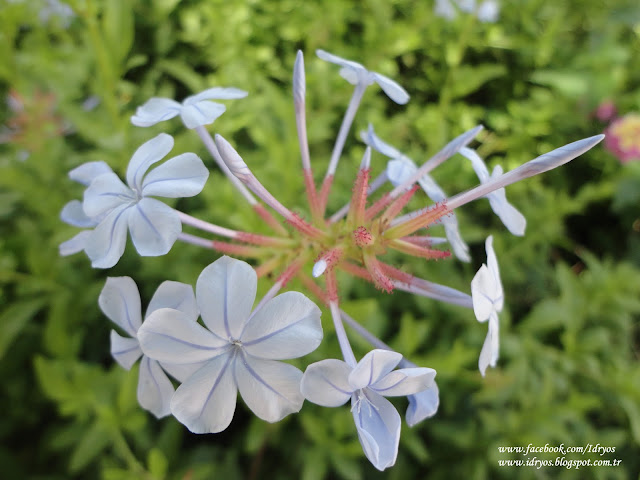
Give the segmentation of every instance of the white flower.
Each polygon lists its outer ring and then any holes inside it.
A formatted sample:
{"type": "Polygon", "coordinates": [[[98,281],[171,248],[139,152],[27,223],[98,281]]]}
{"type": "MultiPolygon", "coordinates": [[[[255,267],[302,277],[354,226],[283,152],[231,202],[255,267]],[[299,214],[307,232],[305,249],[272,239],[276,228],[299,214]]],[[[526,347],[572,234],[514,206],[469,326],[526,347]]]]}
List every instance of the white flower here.
{"type": "MultiPolygon", "coordinates": [[[[159,418],[170,414],[170,400],[174,392],[173,385],[164,372],[163,368],[178,380],[182,380],[191,374],[198,366],[194,365],[173,366],[159,363],[142,354],[137,335],[141,324],[141,306],[140,297],[136,283],[129,277],[108,278],[99,298],[100,308],[107,317],[125,331],[131,337],[123,337],[113,330],[111,332],[111,354],[122,367],[129,370],[142,355],[137,392],[138,403],[159,418]]],[[[147,317],[154,311],[161,308],[173,308],[181,311],[185,319],[193,323],[197,320],[198,314],[192,287],[178,282],[165,281],[159,286],[147,308],[147,317]]]]}
{"type": "MultiPolygon", "coordinates": [[[[488,194],[487,197],[490,203],[492,209],[511,233],[518,236],[523,236],[526,228],[526,219],[520,212],[507,201],[506,196],[505,188],[500,188],[488,194]]],[[[501,165],[496,165],[491,175],[483,161],[475,151],[466,147],[460,149],[459,153],[471,161],[473,168],[481,183],[485,183],[502,175],[503,171],[501,165]]]]}
{"type": "Polygon", "coordinates": [[[502,311],[504,298],[497,260],[492,244],[493,239],[490,235],[486,240],[487,264],[483,264],[472,280],[471,285],[473,307],[476,318],[480,322],[488,321],[488,332],[479,359],[479,369],[484,377],[487,366],[496,367],[499,354],[499,326],[498,313],[502,311]]]}
{"type": "MultiPolygon", "coordinates": [[[[418,168],[413,160],[380,139],[375,133],[370,123],[368,131],[361,131],[361,138],[365,143],[392,160],[388,162],[386,172],[387,177],[394,186],[400,185],[413,176],[418,168]]],[[[456,257],[468,263],[471,259],[469,255],[469,248],[462,238],[459,229],[456,214],[452,212],[440,219],[444,228],[447,239],[456,257]]],[[[433,202],[440,202],[446,199],[447,195],[429,175],[425,174],[417,182],[433,202]]]]}
{"type": "Polygon", "coordinates": [[[224,256],[205,268],[197,280],[196,301],[206,328],[188,318],[180,311],[169,309],[156,310],[145,322],[138,333],[143,352],[158,361],[174,364],[202,363],[202,367],[186,380],[176,391],[171,402],[171,413],[194,433],[215,433],[226,429],[233,417],[238,389],[248,407],[260,418],[269,422],[277,422],[290,413],[299,411],[304,400],[300,392],[301,371],[293,366],[276,360],[296,358],[308,354],[320,344],[322,337],[319,308],[303,294],[296,292],[286,292],[268,301],[262,308],[251,314],[257,287],[257,274],[247,263],[224,256]]]}
{"type": "Polygon", "coordinates": [[[246,97],[248,92],[234,88],[225,88],[215,87],[186,98],[181,104],[171,99],[154,97],[150,99],[136,110],[136,114],[131,117],[131,121],[135,126],[147,127],[180,115],[185,126],[190,129],[213,123],[216,119],[224,113],[226,109],[224,105],[208,100],[215,99],[236,99],[246,97]]]}
{"type": "Polygon", "coordinates": [[[347,60],[319,49],[315,51],[318,57],[324,60],[341,66],[340,75],[353,85],[362,85],[367,86],[376,83],[381,87],[388,97],[398,104],[406,104],[409,99],[409,95],[399,84],[387,77],[376,72],[371,72],[359,63],[347,60]]]}
{"type": "Polygon", "coordinates": [[[209,174],[201,159],[193,153],[186,153],[170,159],[147,174],[149,167],[166,156],[173,146],[173,138],[166,134],[160,134],[137,149],[131,159],[127,171],[127,187],[114,172],[103,173],[94,178],[84,194],[83,209],[88,218],[100,220],[85,242],[85,251],[92,261],[92,266],[99,268],[108,268],[116,264],[124,250],[128,229],[138,253],[143,256],[159,256],[167,253],[177,238],[182,228],[178,213],[163,203],[150,197],[157,196],[173,198],[194,196],[201,191],[209,174]]]}
{"type": "Polygon", "coordinates": [[[367,457],[377,469],[383,470],[394,465],[396,460],[400,435],[400,416],[392,404],[383,396],[404,396],[423,391],[431,386],[436,374],[435,370],[428,368],[409,368],[393,370],[402,359],[402,355],[388,350],[376,349],[365,355],[355,367],[351,367],[345,362],[335,359],[328,359],[313,364],[308,367],[302,379],[301,388],[302,393],[307,400],[323,406],[336,407],[351,399],[352,411],[360,442],[367,457]]]}
{"type": "MultiPolygon", "coordinates": [[[[65,205],[60,214],[61,220],[70,225],[82,228],[93,228],[99,223],[96,219],[88,217],[84,212],[81,201],[77,200],[72,200],[65,205]]],[[[69,177],[73,180],[86,186],[90,184],[93,179],[102,174],[112,172],[111,168],[104,162],[100,161],[88,162],[77,167],[69,172],[69,177]]],[[[59,245],[59,252],[61,256],[66,256],[80,252],[85,248],[87,239],[90,235],[90,230],[83,230],[72,238],[59,245]]]]}

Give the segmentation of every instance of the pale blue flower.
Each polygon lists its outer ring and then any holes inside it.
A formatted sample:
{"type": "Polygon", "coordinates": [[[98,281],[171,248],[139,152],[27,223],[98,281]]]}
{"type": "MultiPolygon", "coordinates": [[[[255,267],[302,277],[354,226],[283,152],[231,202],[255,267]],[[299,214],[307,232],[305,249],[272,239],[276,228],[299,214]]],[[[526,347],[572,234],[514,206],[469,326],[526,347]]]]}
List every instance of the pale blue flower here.
{"type": "Polygon", "coordinates": [[[498,313],[502,311],[504,298],[497,260],[492,244],[493,239],[490,235],[486,240],[487,264],[483,264],[472,280],[471,285],[473,307],[476,318],[480,322],[488,321],[488,332],[479,357],[479,369],[484,377],[487,366],[496,367],[499,354],[499,326],[498,313]]]}
{"type": "Polygon", "coordinates": [[[138,333],[143,352],[158,361],[174,364],[202,363],[202,367],[186,380],[176,391],[171,402],[171,413],[193,433],[215,433],[226,429],[233,417],[238,391],[249,408],[260,418],[269,422],[277,422],[290,413],[299,411],[304,400],[300,392],[301,371],[292,365],[278,361],[303,356],[316,349],[322,338],[319,308],[303,294],[296,292],[286,292],[266,302],[259,310],[251,313],[257,286],[257,275],[251,266],[244,262],[224,256],[204,269],[198,279],[196,287],[196,301],[206,328],[186,317],[182,312],[171,309],[156,310],[145,322],[138,333]]]}
{"type": "Polygon", "coordinates": [[[210,101],[212,99],[236,99],[246,97],[248,92],[234,88],[225,88],[215,87],[186,98],[181,104],[172,99],[153,97],[137,109],[135,115],[131,116],[131,121],[135,126],[146,127],[151,126],[179,115],[187,128],[191,129],[212,123],[225,112],[226,108],[223,104],[210,101]]]}
{"type": "MultiPolygon", "coordinates": [[[[70,225],[77,227],[86,229],[95,227],[99,222],[97,219],[88,217],[84,212],[81,201],[77,200],[72,200],[65,205],[62,210],[60,216],[61,220],[70,225]]],[[[90,184],[93,179],[102,174],[112,172],[111,168],[104,162],[100,161],[96,161],[83,164],[70,171],[68,175],[73,180],[86,186],[90,184]]],[[[90,230],[83,230],[69,240],[64,242],[59,245],[59,252],[61,256],[66,256],[77,253],[85,249],[86,242],[90,235],[90,230]]]]}
{"type": "Polygon", "coordinates": [[[499,3],[495,0],[485,0],[477,4],[475,0],[436,0],[434,9],[435,15],[451,20],[456,18],[459,10],[466,13],[474,13],[479,21],[492,23],[498,21],[499,11],[499,3]]]}
{"type": "MultiPolygon", "coordinates": [[[[387,177],[394,186],[400,185],[413,176],[418,168],[414,161],[390,145],[381,140],[374,132],[372,125],[369,125],[368,131],[361,131],[361,139],[365,143],[392,160],[388,162],[386,172],[387,177]]],[[[470,262],[469,248],[462,238],[459,230],[458,221],[455,213],[451,212],[440,220],[444,228],[447,239],[456,257],[465,262],[470,262]]],[[[418,183],[430,199],[435,202],[441,202],[448,197],[430,175],[426,174],[419,179],[418,183]]]]}
{"type": "Polygon", "coordinates": [[[159,256],[167,253],[177,239],[182,227],[178,213],[168,206],[150,196],[159,196],[173,198],[195,196],[202,190],[209,174],[201,159],[193,153],[186,153],[170,159],[147,174],[150,166],[159,161],[172,149],[174,142],[170,135],[160,134],[138,148],[132,157],[127,170],[127,186],[112,172],[102,174],[94,178],[84,194],[83,210],[87,217],[100,220],[98,224],[86,239],[85,250],[95,268],[108,268],[116,264],[124,251],[128,229],[138,253],[143,256],[159,256]]]}
{"type": "MultiPolygon", "coordinates": [[[[523,236],[526,228],[526,219],[520,212],[507,201],[505,188],[500,188],[488,194],[487,197],[490,203],[492,209],[511,233],[518,236],[523,236]]],[[[501,165],[496,165],[491,176],[484,162],[475,151],[466,147],[460,149],[459,153],[471,161],[473,168],[481,183],[485,183],[502,175],[503,171],[501,165]]]]}
{"type": "MultiPolygon", "coordinates": [[[[143,354],[138,339],[138,332],[141,325],[141,304],[139,292],[136,283],[129,277],[108,278],[99,298],[99,306],[105,315],[129,335],[129,337],[123,337],[114,330],[111,331],[111,354],[122,367],[129,370],[141,356],[137,393],[138,402],[144,408],[159,418],[170,414],[170,401],[174,391],[173,386],[163,369],[179,380],[183,380],[200,366],[196,365],[173,365],[161,364],[143,354]]],[[[158,288],[148,306],[146,317],[159,308],[172,308],[180,311],[185,319],[192,323],[196,322],[198,314],[192,287],[178,282],[165,281],[158,288]]]]}
{"type": "Polygon", "coordinates": [[[388,97],[398,104],[406,104],[409,99],[409,95],[397,82],[381,74],[367,70],[364,66],[356,62],[350,61],[329,53],[319,49],[315,51],[317,55],[321,59],[341,66],[340,75],[353,85],[362,85],[367,86],[376,83],[381,87],[388,97]]]}
{"type": "Polygon", "coordinates": [[[375,467],[381,471],[394,465],[398,450],[401,423],[400,416],[392,404],[383,396],[402,396],[415,394],[431,387],[436,374],[435,370],[428,368],[409,368],[393,370],[403,358],[401,354],[387,350],[375,349],[365,355],[354,368],[343,361],[335,359],[328,359],[312,364],[306,370],[301,383],[301,392],[307,400],[323,406],[334,407],[342,405],[351,399],[352,412],[360,442],[367,457],[375,467]]]}

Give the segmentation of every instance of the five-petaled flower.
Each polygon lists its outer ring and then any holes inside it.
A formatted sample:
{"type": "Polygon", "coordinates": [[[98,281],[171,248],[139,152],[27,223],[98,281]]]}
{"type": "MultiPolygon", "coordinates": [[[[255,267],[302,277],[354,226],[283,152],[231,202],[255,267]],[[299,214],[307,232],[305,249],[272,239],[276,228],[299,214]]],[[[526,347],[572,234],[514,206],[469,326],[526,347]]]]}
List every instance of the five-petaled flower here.
{"type": "Polygon", "coordinates": [[[131,159],[127,171],[127,186],[112,171],[96,176],[85,192],[83,205],[84,213],[90,218],[101,220],[85,241],[85,251],[92,261],[92,266],[99,268],[109,268],[117,263],[124,251],[128,229],[138,253],[143,256],[158,256],[168,253],[181,231],[182,227],[178,212],[151,196],[159,196],[171,198],[190,197],[199,194],[210,174],[201,159],[193,153],[185,153],[170,159],[147,174],[149,167],[167,155],[174,145],[172,136],[163,133],[141,145],[131,159]]]}
{"type": "Polygon", "coordinates": [[[393,370],[402,359],[402,355],[388,350],[376,349],[366,354],[356,365],[352,366],[343,361],[335,359],[322,360],[309,366],[305,372],[301,385],[301,391],[306,399],[321,406],[334,407],[342,405],[351,399],[351,408],[360,442],[367,457],[377,469],[383,470],[394,465],[397,455],[401,423],[400,416],[395,408],[384,396],[402,396],[415,394],[430,388],[433,384],[436,373],[432,368],[408,368],[393,370]]]}
{"type": "Polygon", "coordinates": [[[300,391],[301,371],[292,365],[278,361],[300,357],[316,349],[322,338],[319,308],[300,292],[286,292],[271,299],[251,312],[256,293],[257,277],[253,268],[244,262],[223,256],[203,270],[196,283],[196,300],[205,328],[176,309],[158,309],[148,317],[138,333],[143,352],[155,360],[172,364],[197,364],[201,367],[177,389],[171,401],[171,413],[193,433],[215,433],[226,429],[233,418],[238,390],[248,407],[260,418],[269,422],[277,422],[287,415],[300,410],[304,400],[300,391]]]}
{"type": "Polygon", "coordinates": [[[135,126],[146,127],[151,126],[179,115],[187,128],[191,129],[212,123],[225,112],[226,107],[222,104],[209,100],[216,99],[237,99],[246,97],[248,92],[235,88],[228,88],[214,87],[187,98],[180,103],[172,99],[166,98],[153,97],[137,109],[135,115],[131,116],[131,121],[135,126]]]}
{"type": "Polygon", "coordinates": [[[499,326],[498,313],[502,311],[504,298],[497,260],[492,244],[494,238],[490,235],[486,240],[487,264],[483,264],[472,280],[471,285],[473,307],[476,318],[480,322],[488,321],[488,332],[482,348],[478,363],[480,372],[484,377],[487,366],[496,367],[499,354],[499,326]]]}
{"type": "MultiPolygon", "coordinates": [[[[136,283],[129,277],[110,277],[107,281],[99,297],[99,305],[104,314],[131,337],[123,337],[114,330],[111,331],[111,354],[122,367],[129,370],[141,356],[137,397],[141,406],[159,418],[168,415],[170,411],[169,405],[174,392],[173,386],[163,369],[179,380],[183,380],[194,372],[194,365],[174,365],[160,364],[142,353],[138,337],[138,332],[142,323],[140,295],[136,283]]],[[[192,287],[178,282],[165,281],[157,289],[148,306],[146,316],[161,308],[172,308],[180,311],[185,319],[193,323],[197,322],[198,312],[192,287]]]]}

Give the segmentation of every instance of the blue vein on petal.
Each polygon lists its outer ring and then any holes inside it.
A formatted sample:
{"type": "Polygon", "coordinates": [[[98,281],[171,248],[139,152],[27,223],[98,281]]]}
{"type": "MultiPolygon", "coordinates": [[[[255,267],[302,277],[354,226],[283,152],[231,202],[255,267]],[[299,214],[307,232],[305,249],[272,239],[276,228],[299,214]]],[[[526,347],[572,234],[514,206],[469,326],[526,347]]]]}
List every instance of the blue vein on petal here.
{"type": "MultiPolygon", "coordinates": [[[[311,317],[311,315],[308,315],[299,320],[280,329],[274,331],[264,336],[254,340],[248,341],[244,341],[242,342],[245,347],[248,346],[254,345],[261,342],[269,339],[274,336],[279,334],[290,328],[297,326],[300,323],[311,317]]],[[[243,335],[241,333],[240,337],[241,339],[243,335]]],[[[244,334],[244,328],[243,331],[244,334]]]]}
{"type": "Polygon", "coordinates": [[[143,191],[150,185],[157,183],[163,182],[184,181],[186,180],[202,178],[202,175],[192,175],[194,176],[185,177],[167,178],[155,180],[144,184],[142,188],[143,191]]]}
{"type": "Polygon", "coordinates": [[[127,322],[131,330],[127,332],[130,333],[134,338],[137,337],[137,328],[134,327],[132,323],[131,316],[129,310],[129,305],[121,291],[118,288],[118,293],[121,299],[124,306],[126,317],[127,322]]]}
{"type": "Polygon", "coordinates": [[[135,207],[138,211],[140,215],[147,223],[158,237],[162,238],[162,236],[155,226],[149,219],[145,214],[139,204],[136,204],[136,207],[135,207]]]}
{"type": "Polygon", "coordinates": [[[143,356],[141,363],[141,365],[144,364],[144,368],[148,370],[149,376],[152,379],[158,393],[158,396],[161,398],[160,390],[161,392],[161,390],[159,385],[154,375],[153,374],[151,367],[151,359],[145,356],[143,356]]]}
{"type": "MultiPolygon", "coordinates": [[[[276,395],[289,401],[289,399],[276,390],[263,380],[257,372],[250,367],[248,361],[247,356],[251,356],[242,351],[243,361],[243,366],[257,381],[263,385],[269,390],[276,394],[276,395]]],[[[234,378],[235,376],[235,368],[234,370],[234,378]]],[[[283,362],[278,362],[281,363],[283,362]]],[[[288,364],[283,364],[286,365],[288,364]]]]}
{"type": "Polygon", "coordinates": [[[336,390],[340,392],[350,396],[353,392],[343,390],[336,385],[328,378],[323,374],[321,374],[321,378],[328,384],[336,390]]]}
{"type": "Polygon", "coordinates": [[[394,384],[384,388],[377,388],[374,386],[372,386],[368,387],[378,392],[382,392],[387,391],[395,387],[406,380],[409,377],[405,375],[405,376],[401,378],[396,382],[394,384]]]}
{"type": "Polygon", "coordinates": [[[216,389],[229,365],[233,360],[235,356],[235,351],[229,355],[225,363],[208,394],[206,399],[203,403],[203,405],[198,417],[199,418],[201,417],[215,389],[216,389]]]}
{"type": "MultiPolygon", "coordinates": [[[[148,169],[155,161],[151,161],[149,159],[154,157],[157,155],[155,151],[151,151],[145,158],[144,161],[140,163],[133,176],[133,181],[134,185],[129,185],[129,187],[137,191],[137,187],[139,183],[137,178],[140,170],[144,168],[142,172],[143,177],[148,169]]],[[[159,160],[165,156],[163,155],[156,160],[159,160]]]]}
{"type": "MultiPolygon", "coordinates": [[[[154,331],[149,328],[149,333],[159,336],[171,339],[176,342],[201,350],[210,350],[210,351],[228,348],[229,344],[224,345],[219,347],[210,347],[197,344],[183,340],[171,335],[154,331]]],[[[200,363],[198,362],[189,362],[192,363],[200,363]]],[[[171,363],[170,361],[165,363],[171,363]]]]}
{"type": "Polygon", "coordinates": [[[138,343],[137,345],[131,348],[126,349],[113,352],[111,352],[113,356],[122,355],[128,354],[129,353],[135,350],[141,350],[141,349],[138,343]]]}
{"type": "Polygon", "coordinates": [[[223,300],[223,319],[225,330],[229,339],[231,335],[228,316],[228,279],[229,281],[228,266],[225,270],[225,274],[226,273],[224,281],[223,300]]]}

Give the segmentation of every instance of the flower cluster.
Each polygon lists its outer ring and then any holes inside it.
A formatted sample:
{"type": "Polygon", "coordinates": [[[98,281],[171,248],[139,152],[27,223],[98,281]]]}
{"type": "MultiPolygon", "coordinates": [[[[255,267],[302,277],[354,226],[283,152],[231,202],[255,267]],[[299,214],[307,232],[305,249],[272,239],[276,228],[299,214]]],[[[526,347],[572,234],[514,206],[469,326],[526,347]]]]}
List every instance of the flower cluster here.
{"type": "Polygon", "coordinates": [[[486,260],[471,282],[470,294],[417,277],[382,257],[391,249],[422,260],[449,258],[448,244],[458,260],[470,261],[469,248],[462,238],[454,210],[476,199],[487,198],[493,211],[513,235],[524,235],[526,220],[506,199],[505,186],[567,163],[602,140],[602,135],[580,140],[543,155],[505,174],[499,165],[491,172],[470,145],[483,126],[477,126],[451,141],[421,166],[376,136],[372,126],[360,135],[367,147],[355,179],[350,203],[328,215],[327,202],[345,142],[366,89],[376,83],[393,102],[406,104],[410,95],[392,79],[319,49],[318,57],[339,66],[341,74],[354,88],[323,179],[318,185],[313,174],[306,132],[306,90],[303,54],[299,51],[294,65],[293,94],[309,218],[290,211],[259,181],[230,142],[218,134],[212,137],[206,127],[227,109],[213,100],[241,99],[247,93],[233,88],[213,88],[179,102],[154,97],[136,110],[131,123],[145,127],[179,116],[187,128],[195,130],[216,163],[272,232],[268,235],[229,229],[177,211],[153,197],[190,197],[202,191],[209,171],[194,153],[182,154],[147,172],[173,148],[173,138],[163,133],[143,144],[134,154],[126,172],[126,184],[103,162],[90,162],[71,171],[70,178],[86,186],[83,201],[75,200],[64,206],[62,220],[85,229],[59,247],[62,255],[85,251],[95,268],[109,268],[120,260],[129,231],[136,251],[143,256],[165,255],[177,240],[216,251],[221,257],[202,271],[195,288],[176,282],[165,282],[156,290],[142,322],[140,299],[134,281],[127,277],[109,278],[98,301],[103,311],[128,337],[111,332],[112,356],[127,369],[141,357],[138,392],[139,404],[159,417],[171,414],[195,434],[221,432],[232,422],[238,391],[249,410],[271,423],[301,409],[304,400],[334,408],[350,401],[357,434],[366,457],[381,471],[395,464],[400,436],[401,417],[385,396],[407,396],[406,422],[412,426],[435,414],[440,403],[435,370],[416,366],[391,349],[340,308],[339,287],[342,275],[353,275],[389,293],[397,289],[471,309],[479,322],[488,322],[488,333],[479,357],[480,373],[496,366],[499,353],[499,315],[505,301],[491,235],[486,239],[486,260]],[[294,277],[329,310],[343,359],[323,359],[302,371],[285,361],[306,355],[318,347],[323,337],[320,308],[300,292],[277,293],[294,277]],[[481,184],[457,195],[448,197],[433,179],[432,170],[458,153],[469,161],[481,184]],[[343,323],[375,347],[357,360],[343,323]],[[253,307],[258,278],[274,273],[276,279],[264,298],[253,307]],[[407,205],[420,189],[435,203],[406,213],[407,205]],[[375,150],[389,159],[377,177],[371,178],[375,150]],[[424,236],[423,229],[442,224],[446,237],[424,236]],[[183,225],[214,236],[214,240],[182,231],[183,225]],[[255,268],[228,255],[253,259],[255,268]],[[392,188],[380,196],[374,193],[389,182],[392,188]]]}

